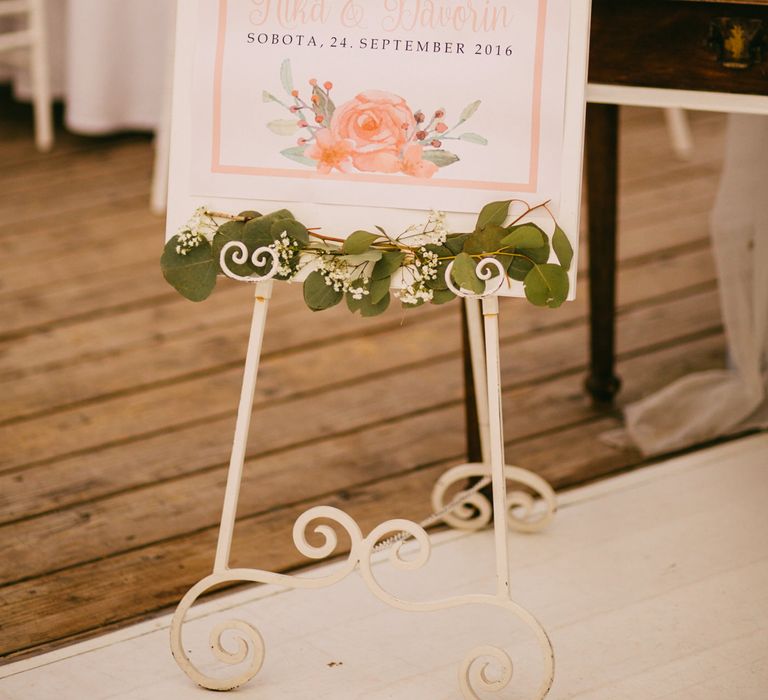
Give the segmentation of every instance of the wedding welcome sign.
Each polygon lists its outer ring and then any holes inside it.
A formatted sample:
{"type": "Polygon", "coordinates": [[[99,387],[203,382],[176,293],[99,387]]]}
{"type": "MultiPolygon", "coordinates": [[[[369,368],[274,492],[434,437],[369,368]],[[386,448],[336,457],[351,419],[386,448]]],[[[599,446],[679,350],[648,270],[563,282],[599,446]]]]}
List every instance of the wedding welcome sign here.
{"type": "MultiPolygon", "coordinates": [[[[512,238],[520,250],[540,248],[530,264],[543,265],[560,250],[566,253],[567,297],[572,297],[575,279],[573,257],[577,247],[588,17],[584,0],[190,0],[179,3],[168,240],[184,229],[191,213],[199,206],[215,212],[288,212],[318,239],[346,239],[352,232],[385,231],[375,248],[409,230],[438,228],[440,234],[426,242],[444,245],[443,232],[469,232],[481,225],[478,216],[489,203],[508,203],[503,214],[486,215],[485,225],[532,224],[547,235],[540,237],[530,229],[512,238]]],[[[523,296],[528,264],[521,258],[517,269],[501,293],[523,296]]],[[[210,234],[222,223],[211,220],[210,234]]],[[[497,251],[504,237],[497,232],[497,251]]]]}

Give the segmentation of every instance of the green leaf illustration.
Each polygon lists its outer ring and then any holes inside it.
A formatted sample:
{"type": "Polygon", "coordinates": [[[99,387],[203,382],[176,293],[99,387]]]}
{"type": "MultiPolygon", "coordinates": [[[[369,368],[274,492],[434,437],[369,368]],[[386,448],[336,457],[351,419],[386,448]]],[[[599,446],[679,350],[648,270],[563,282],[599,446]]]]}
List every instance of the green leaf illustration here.
{"type": "Polygon", "coordinates": [[[477,100],[466,106],[462,112],[460,116],[460,122],[464,122],[470,119],[477,111],[481,104],[481,100],[477,100]]]}
{"type": "Polygon", "coordinates": [[[557,225],[553,235],[552,244],[558,259],[565,270],[569,270],[573,259],[574,252],[570,242],[564,231],[557,225]]]}
{"type": "Polygon", "coordinates": [[[294,88],[291,68],[290,59],[286,59],[281,63],[280,73],[281,81],[286,93],[291,94],[294,88]]]}
{"type": "Polygon", "coordinates": [[[314,167],[318,164],[316,161],[309,158],[304,155],[306,147],[304,146],[295,146],[281,151],[281,155],[303,165],[314,167]]]}
{"type": "Polygon", "coordinates": [[[278,119],[269,122],[266,127],[274,133],[281,136],[289,136],[294,134],[299,128],[297,120],[283,119],[278,119]]]}
{"type": "Polygon", "coordinates": [[[534,265],[524,280],[526,298],[532,303],[539,306],[547,306],[551,308],[557,308],[566,300],[569,290],[569,279],[567,273],[558,265],[552,264],[534,265]]]}
{"type": "Polygon", "coordinates": [[[303,291],[305,302],[312,311],[320,311],[335,306],[341,301],[344,296],[342,292],[334,290],[333,286],[327,284],[325,279],[321,273],[316,271],[311,273],[306,279],[303,286],[303,291]]]}
{"type": "Polygon", "coordinates": [[[489,225],[493,225],[502,226],[507,219],[511,200],[493,202],[484,206],[479,215],[476,227],[476,230],[481,230],[489,225]]]}
{"type": "Polygon", "coordinates": [[[280,104],[284,103],[271,93],[265,90],[262,93],[262,100],[266,103],[271,102],[275,102],[280,104]]]}
{"type": "Polygon", "coordinates": [[[456,257],[452,271],[452,277],[460,287],[476,294],[481,294],[485,289],[485,283],[477,277],[476,270],[477,262],[471,256],[466,253],[461,253],[456,257]]]}
{"type": "Polygon", "coordinates": [[[455,154],[443,149],[438,149],[434,150],[427,150],[423,152],[422,158],[425,160],[433,163],[439,167],[445,167],[457,162],[461,159],[455,154]]]}
{"type": "Polygon", "coordinates": [[[471,132],[467,132],[462,134],[457,138],[464,141],[481,145],[488,145],[488,140],[484,137],[478,134],[471,132]]]}
{"type": "Polygon", "coordinates": [[[345,254],[352,255],[359,255],[364,253],[369,250],[373,242],[379,238],[379,234],[373,234],[363,231],[356,231],[349,236],[343,243],[342,250],[345,254]]]}
{"type": "Polygon", "coordinates": [[[192,301],[199,302],[209,297],[215,287],[218,270],[218,265],[213,256],[212,247],[207,241],[191,250],[185,255],[176,254],[176,248],[178,244],[178,237],[174,236],[166,245],[161,260],[161,268],[165,279],[170,284],[183,296],[192,301]]]}
{"type": "Polygon", "coordinates": [[[315,113],[323,116],[325,125],[329,124],[335,110],[335,105],[329,96],[318,86],[314,86],[313,91],[313,95],[317,97],[317,102],[313,108],[315,113]]]}

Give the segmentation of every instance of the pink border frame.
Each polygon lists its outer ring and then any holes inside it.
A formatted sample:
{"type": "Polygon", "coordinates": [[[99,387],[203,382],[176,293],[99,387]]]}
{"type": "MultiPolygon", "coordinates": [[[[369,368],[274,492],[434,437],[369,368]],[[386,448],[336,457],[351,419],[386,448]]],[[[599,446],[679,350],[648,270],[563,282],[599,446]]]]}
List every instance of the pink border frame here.
{"type": "Polygon", "coordinates": [[[211,173],[282,177],[291,179],[314,179],[328,181],[365,182],[369,183],[411,185],[471,189],[479,189],[518,192],[535,192],[537,188],[540,150],[542,84],[547,0],[539,0],[536,52],[533,81],[531,152],[531,163],[528,183],[513,183],[447,179],[432,180],[422,179],[416,181],[394,175],[369,175],[334,173],[324,175],[316,172],[277,168],[264,168],[247,166],[225,165],[221,163],[222,95],[223,69],[226,39],[228,0],[219,0],[219,21],[214,81],[212,153],[211,173]]]}

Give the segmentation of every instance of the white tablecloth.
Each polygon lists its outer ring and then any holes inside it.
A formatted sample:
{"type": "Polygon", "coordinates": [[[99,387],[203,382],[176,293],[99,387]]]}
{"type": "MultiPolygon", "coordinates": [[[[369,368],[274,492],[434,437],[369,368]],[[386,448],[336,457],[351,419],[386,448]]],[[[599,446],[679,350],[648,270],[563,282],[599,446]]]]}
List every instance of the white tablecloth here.
{"type": "MultiPolygon", "coordinates": [[[[48,0],[49,46],[55,95],[65,99],[67,128],[80,133],[99,134],[128,129],[154,130],[160,121],[168,72],[168,47],[172,37],[174,0],[48,0]]],[[[25,70],[17,70],[11,77],[15,82],[16,93],[21,99],[29,96],[28,77],[25,70]]]]}

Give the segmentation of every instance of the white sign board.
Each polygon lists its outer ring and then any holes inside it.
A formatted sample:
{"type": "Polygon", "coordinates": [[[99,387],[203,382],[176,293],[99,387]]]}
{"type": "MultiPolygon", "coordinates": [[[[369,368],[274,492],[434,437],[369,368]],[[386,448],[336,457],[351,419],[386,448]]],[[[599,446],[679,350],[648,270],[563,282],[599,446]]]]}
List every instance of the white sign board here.
{"type": "Polygon", "coordinates": [[[534,205],[546,201],[577,249],[588,27],[588,0],[185,0],[179,3],[168,236],[172,236],[199,204],[231,211],[290,208],[302,222],[339,235],[376,225],[394,229],[422,221],[426,210],[448,211],[452,230],[471,230],[480,208],[494,200],[522,199],[534,205]]]}

